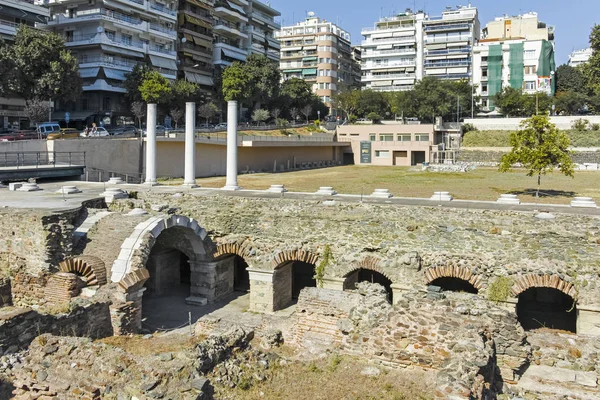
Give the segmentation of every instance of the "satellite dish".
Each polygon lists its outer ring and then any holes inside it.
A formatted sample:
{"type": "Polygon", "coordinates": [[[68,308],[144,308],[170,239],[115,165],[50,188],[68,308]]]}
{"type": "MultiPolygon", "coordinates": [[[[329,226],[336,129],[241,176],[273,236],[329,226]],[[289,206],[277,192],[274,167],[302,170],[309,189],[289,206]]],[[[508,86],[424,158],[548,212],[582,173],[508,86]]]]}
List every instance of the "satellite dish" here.
{"type": "Polygon", "coordinates": [[[315,15],[315,13],[311,11],[309,12],[308,13],[308,17],[314,17],[315,15]]]}
{"type": "Polygon", "coordinates": [[[187,40],[184,36],[181,40],[182,43],[186,43],[187,41],[187,40]]]}
{"type": "Polygon", "coordinates": [[[103,31],[103,27],[102,26],[98,26],[97,28],[97,32],[100,33],[104,32],[103,31]]]}

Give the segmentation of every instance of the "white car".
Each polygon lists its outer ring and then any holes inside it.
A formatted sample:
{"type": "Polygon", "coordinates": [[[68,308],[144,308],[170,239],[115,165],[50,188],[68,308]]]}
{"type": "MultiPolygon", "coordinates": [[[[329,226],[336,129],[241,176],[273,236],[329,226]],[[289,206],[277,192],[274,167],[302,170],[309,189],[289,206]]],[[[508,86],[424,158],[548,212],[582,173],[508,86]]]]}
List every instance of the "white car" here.
{"type": "Polygon", "coordinates": [[[81,137],[99,137],[110,136],[109,132],[103,127],[97,127],[95,132],[94,132],[90,129],[88,133],[86,135],[85,131],[80,134],[81,137]]]}

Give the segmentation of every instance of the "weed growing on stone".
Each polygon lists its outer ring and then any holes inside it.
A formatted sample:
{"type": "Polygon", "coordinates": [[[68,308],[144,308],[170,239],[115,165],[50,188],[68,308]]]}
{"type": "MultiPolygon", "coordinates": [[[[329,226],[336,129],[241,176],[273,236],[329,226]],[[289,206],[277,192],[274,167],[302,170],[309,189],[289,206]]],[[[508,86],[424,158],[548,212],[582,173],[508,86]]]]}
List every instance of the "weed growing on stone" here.
{"type": "Polygon", "coordinates": [[[488,291],[488,299],[495,302],[503,302],[507,300],[510,295],[510,291],[513,284],[512,278],[506,277],[497,277],[490,285],[488,291]]]}
{"type": "Polygon", "coordinates": [[[314,277],[316,281],[319,288],[323,288],[323,278],[325,274],[325,271],[328,265],[333,261],[333,257],[330,245],[325,245],[323,252],[322,259],[321,261],[315,269],[315,275],[314,277]]]}

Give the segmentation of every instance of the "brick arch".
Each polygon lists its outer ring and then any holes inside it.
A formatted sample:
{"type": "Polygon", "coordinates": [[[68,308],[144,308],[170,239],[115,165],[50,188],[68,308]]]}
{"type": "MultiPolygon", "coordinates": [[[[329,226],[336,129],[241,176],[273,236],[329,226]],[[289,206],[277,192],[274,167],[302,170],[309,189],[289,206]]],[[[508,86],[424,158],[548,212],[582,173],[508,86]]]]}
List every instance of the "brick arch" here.
{"type": "Polygon", "coordinates": [[[119,282],[132,271],[137,269],[144,268],[146,262],[149,255],[149,249],[145,249],[148,245],[153,243],[164,230],[175,227],[187,228],[186,236],[192,239],[190,243],[195,254],[200,255],[206,254],[206,245],[204,241],[207,237],[207,233],[205,229],[199,226],[198,222],[185,216],[178,215],[174,215],[169,217],[152,217],[142,222],[136,226],[132,234],[123,242],[119,256],[113,263],[111,281],[114,282],[119,282]]]}
{"type": "Polygon", "coordinates": [[[228,255],[237,255],[245,259],[249,257],[252,253],[253,247],[251,243],[247,242],[232,242],[230,243],[226,243],[218,244],[215,250],[212,255],[213,259],[217,260],[228,255]]]}
{"type": "Polygon", "coordinates": [[[483,285],[482,278],[480,275],[472,273],[468,268],[457,266],[435,266],[425,270],[424,273],[426,284],[429,284],[439,278],[457,278],[469,282],[475,289],[480,290],[483,285]]]}
{"type": "Polygon", "coordinates": [[[276,269],[288,262],[298,261],[316,265],[318,259],[318,255],[310,251],[299,249],[294,250],[287,250],[279,252],[274,256],[272,262],[276,269]]]}
{"type": "Polygon", "coordinates": [[[59,264],[59,271],[64,272],[77,274],[85,279],[87,286],[102,285],[107,284],[107,276],[105,264],[100,258],[93,256],[85,255],[83,256],[74,257],[66,259],[59,264]]]}
{"type": "Polygon", "coordinates": [[[362,269],[374,271],[379,273],[389,280],[393,282],[390,276],[382,269],[381,265],[381,259],[371,256],[366,256],[361,260],[355,264],[349,269],[344,272],[342,276],[346,277],[353,272],[358,271],[356,270],[362,269]]]}
{"type": "Polygon", "coordinates": [[[551,288],[559,290],[569,296],[573,299],[576,300],[578,295],[576,287],[572,284],[562,279],[557,275],[543,275],[529,274],[516,278],[511,290],[512,294],[516,297],[528,289],[537,287],[542,288],[551,288]]]}

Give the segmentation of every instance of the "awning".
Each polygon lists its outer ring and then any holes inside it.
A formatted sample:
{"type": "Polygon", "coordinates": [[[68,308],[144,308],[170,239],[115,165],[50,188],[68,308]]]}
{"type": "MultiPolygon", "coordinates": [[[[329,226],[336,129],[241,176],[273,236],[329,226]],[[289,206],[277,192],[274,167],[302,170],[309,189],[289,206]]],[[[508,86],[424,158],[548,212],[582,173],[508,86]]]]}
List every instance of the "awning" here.
{"type": "Polygon", "coordinates": [[[309,46],[304,46],[303,49],[306,50],[316,50],[317,48],[317,46],[315,45],[307,45],[309,46]]]}
{"type": "Polygon", "coordinates": [[[185,21],[195,25],[210,29],[212,28],[212,25],[207,22],[195,17],[191,16],[187,14],[184,14],[185,20],[185,21]]]}
{"type": "Polygon", "coordinates": [[[298,51],[302,50],[302,47],[300,46],[298,47],[294,47],[284,48],[280,50],[285,52],[289,51],[298,51]]]}
{"type": "Polygon", "coordinates": [[[203,75],[191,72],[185,71],[184,73],[187,80],[191,82],[206,86],[213,86],[214,84],[213,79],[210,77],[203,75]]]}
{"type": "Polygon", "coordinates": [[[90,78],[95,77],[97,76],[99,71],[99,67],[94,67],[96,68],[80,68],[79,71],[81,77],[84,78],[90,78]]]}
{"type": "Polygon", "coordinates": [[[310,68],[306,69],[303,69],[302,71],[302,75],[316,75],[317,73],[317,69],[315,68],[310,68]]]}
{"type": "Polygon", "coordinates": [[[393,45],[391,44],[389,45],[378,45],[376,49],[379,50],[385,50],[392,49],[393,47],[393,45]]]}
{"type": "Polygon", "coordinates": [[[125,54],[134,57],[138,57],[142,58],[144,57],[144,53],[139,52],[117,47],[110,45],[104,45],[104,44],[100,46],[102,50],[110,53],[125,54]]]}
{"type": "Polygon", "coordinates": [[[193,36],[193,41],[196,45],[200,45],[210,49],[212,46],[212,42],[208,41],[208,40],[193,36]]]}
{"type": "Polygon", "coordinates": [[[199,54],[192,54],[190,57],[194,60],[204,62],[209,64],[212,63],[212,56],[207,54],[197,55],[199,54]]]}
{"type": "Polygon", "coordinates": [[[191,42],[195,41],[194,40],[194,37],[191,35],[187,34],[183,34],[184,38],[185,36],[186,41],[191,42]]]}
{"type": "Polygon", "coordinates": [[[229,1],[227,1],[228,5],[233,9],[237,11],[243,15],[245,15],[245,13],[244,9],[236,4],[229,1]]]}
{"type": "Polygon", "coordinates": [[[124,71],[113,69],[108,68],[104,68],[104,73],[106,77],[107,78],[117,80],[125,81],[126,79],[126,74],[124,71]]]}
{"type": "Polygon", "coordinates": [[[303,57],[302,60],[305,61],[315,61],[319,58],[315,57],[303,57]]]}
{"type": "Polygon", "coordinates": [[[245,56],[229,50],[223,49],[222,50],[223,54],[228,57],[231,58],[233,58],[241,61],[245,61],[246,59],[246,57],[245,56]]]}
{"type": "Polygon", "coordinates": [[[392,85],[392,81],[391,80],[389,81],[373,81],[371,84],[371,85],[376,87],[385,86],[390,86],[392,85]]]}
{"type": "Polygon", "coordinates": [[[157,56],[151,55],[149,55],[149,57],[153,66],[164,68],[166,69],[177,70],[177,65],[175,61],[162,58],[157,56]]]}
{"type": "Polygon", "coordinates": [[[302,69],[291,69],[287,70],[283,70],[283,73],[295,73],[302,72],[302,69]]]}
{"type": "Polygon", "coordinates": [[[205,0],[186,0],[190,3],[193,4],[202,8],[208,8],[212,9],[213,7],[213,5],[209,2],[205,0]]]}

